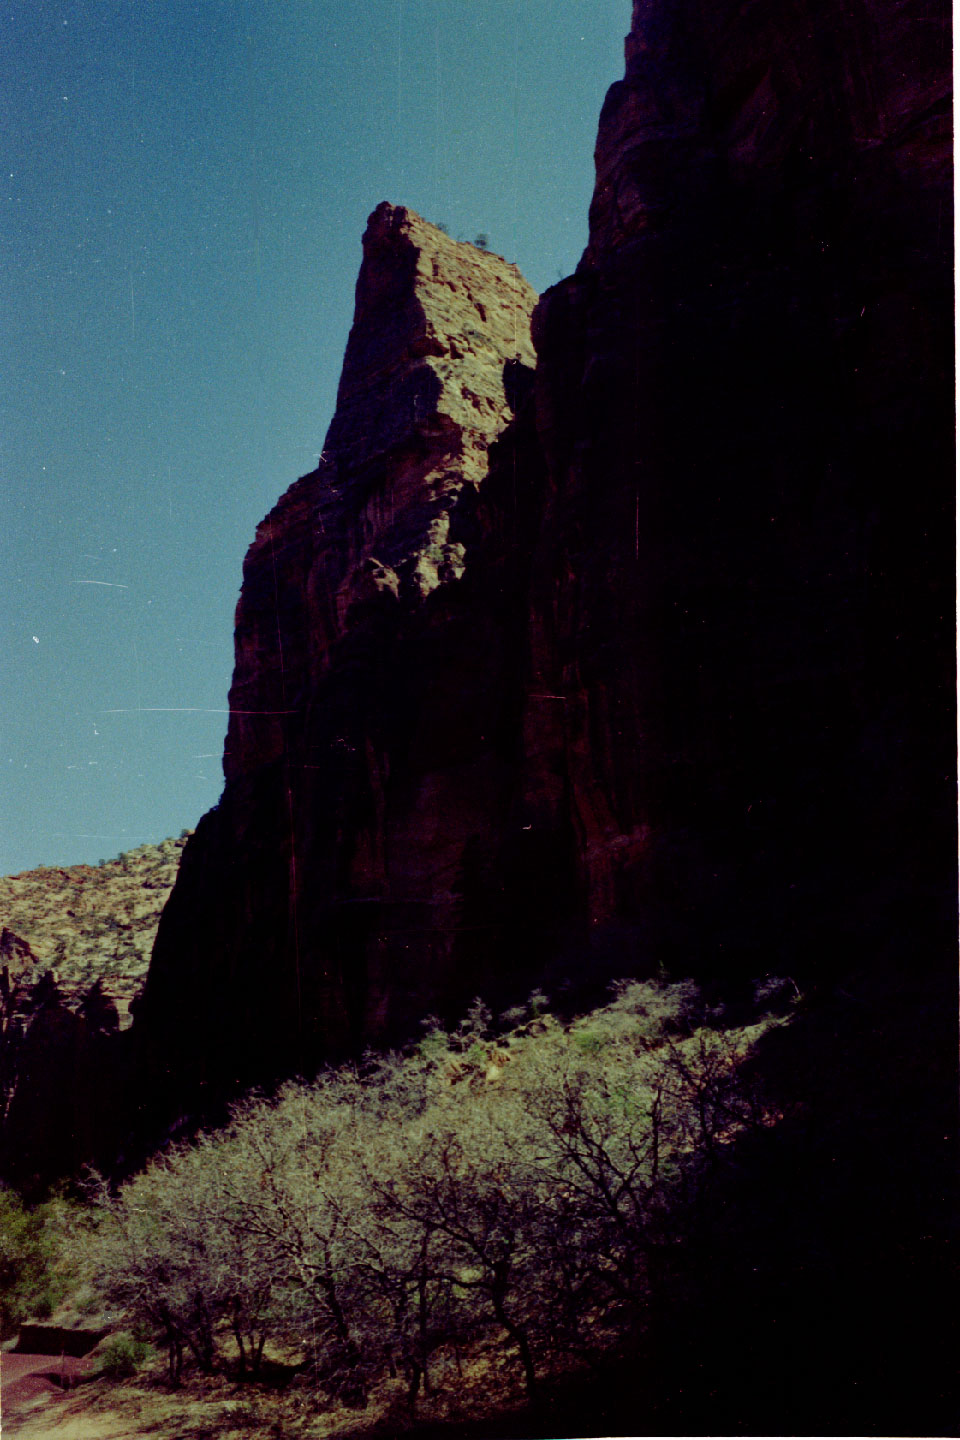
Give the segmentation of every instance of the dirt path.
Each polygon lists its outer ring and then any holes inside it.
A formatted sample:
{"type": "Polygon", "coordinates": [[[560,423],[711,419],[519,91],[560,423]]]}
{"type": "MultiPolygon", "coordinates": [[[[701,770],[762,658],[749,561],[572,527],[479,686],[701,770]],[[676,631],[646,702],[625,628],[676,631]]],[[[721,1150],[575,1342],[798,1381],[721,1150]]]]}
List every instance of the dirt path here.
{"type": "MultiPolygon", "coordinates": [[[[113,1440],[265,1440],[277,1432],[274,1422],[282,1423],[277,1396],[255,1397],[237,1393],[229,1384],[213,1397],[187,1390],[175,1392],[152,1385],[144,1387],[133,1380],[107,1386],[95,1379],[71,1389],[61,1388],[49,1373],[61,1366],[57,1357],[3,1355],[0,1359],[1,1402],[0,1431],[3,1440],[113,1440]]],[[[66,1378],[80,1377],[89,1361],[67,1361],[63,1371],[66,1378]]]]}
{"type": "Polygon", "coordinates": [[[50,1402],[62,1400],[77,1381],[90,1371],[89,1360],[68,1357],[0,1352],[0,1424],[3,1434],[14,1435],[20,1433],[20,1427],[29,1417],[46,1408],[50,1402]]]}

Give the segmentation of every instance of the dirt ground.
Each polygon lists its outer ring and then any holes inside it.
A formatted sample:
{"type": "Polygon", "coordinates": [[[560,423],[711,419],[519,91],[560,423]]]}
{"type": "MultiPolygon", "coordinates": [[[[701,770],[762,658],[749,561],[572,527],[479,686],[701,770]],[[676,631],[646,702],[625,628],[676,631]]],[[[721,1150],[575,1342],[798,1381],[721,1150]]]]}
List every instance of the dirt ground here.
{"type": "MultiPolygon", "coordinates": [[[[291,1437],[331,1433],[323,1421],[317,1430],[318,1415],[308,1396],[281,1396],[242,1390],[228,1383],[187,1386],[173,1393],[153,1378],[114,1382],[95,1378],[66,1389],[50,1376],[61,1371],[61,1362],[54,1357],[3,1354],[0,1358],[0,1436],[14,1440],[256,1440],[268,1440],[279,1433],[291,1437]]],[[[62,1368],[63,1379],[79,1381],[88,1362],[67,1360],[62,1368]]],[[[337,1431],[337,1419],[352,1421],[356,1416],[341,1417],[327,1408],[323,1420],[337,1431]]]]}
{"type": "Polygon", "coordinates": [[[148,1367],[126,1380],[94,1375],[96,1359],[62,1361],[57,1357],[2,1353],[0,1357],[0,1438],[15,1440],[279,1440],[394,1440],[415,1435],[432,1440],[473,1440],[562,1433],[563,1421],[556,1412],[533,1423],[526,1412],[514,1366],[496,1378],[495,1392],[507,1406],[490,1417],[483,1417],[483,1400],[491,1385],[490,1364],[473,1374],[467,1365],[460,1388],[421,1401],[414,1418],[407,1406],[405,1384],[393,1380],[376,1388],[366,1409],[355,1410],[299,1383],[281,1387],[240,1385],[228,1375],[207,1376],[187,1375],[178,1390],[168,1388],[163,1366],[148,1367]],[[472,1390],[478,1404],[464,1404],[472,1390]]]}
{"type": "Polygon", "coordinates": [[[6,1435],[23,1434],[21,1426],[35,1416],[53,1409],[71,1394],[73,1385],[89,1371],[89,1362],[77,1358],[0,1352],[0,1426],[6,1435]]]}
{"type": "Polygon", "coordinates": [[[222,1406],[215,1407],[217,1413],[203,1405],[189,1406],[187,1414],[178,1414],[179,1405],[161,1393],[146,1393],[138,1387],[119,1385],[107,1387],[96,1381],[65,1390],[28,1367],[8,1366],[10,1360],[44,1360],[49,1368],[50,1357],[3,1356],[0,1365],[3,1392],[0,1401],[0,1435],[16,1440],[139,1440],[139,1436],[162,1440],[222,1435],[228,1439],[254,1433],[239,1415],[240,1427],[231,1426],[222,1406]]]}

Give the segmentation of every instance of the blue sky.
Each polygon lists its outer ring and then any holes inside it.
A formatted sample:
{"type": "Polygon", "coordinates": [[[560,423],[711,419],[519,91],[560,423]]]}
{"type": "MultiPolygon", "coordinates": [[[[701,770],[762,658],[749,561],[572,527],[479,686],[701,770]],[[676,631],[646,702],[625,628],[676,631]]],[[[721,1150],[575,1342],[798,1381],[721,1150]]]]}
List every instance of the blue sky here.
{"type": "Polygon", "coordinates": [[[234,615],[244,553],[258,521],[291,481],[315,465],[333,409],[366,217],[381,199],[404,204],[469,240],[480,231],[541,290],[574,268],[585,243],[597,120],[606,87],[621,76],[630,0],[62,0],[0,0],[0,286],[0,489],[3,511],[0,569],[0,873],[97,859],[189,827],[219,798],[234,615]]]}

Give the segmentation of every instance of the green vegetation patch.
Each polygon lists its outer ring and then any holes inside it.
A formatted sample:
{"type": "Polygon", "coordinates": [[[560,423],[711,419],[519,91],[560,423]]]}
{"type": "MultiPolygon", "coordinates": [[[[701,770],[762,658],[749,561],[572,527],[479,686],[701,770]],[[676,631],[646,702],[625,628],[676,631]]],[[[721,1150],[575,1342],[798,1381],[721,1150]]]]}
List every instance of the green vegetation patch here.
{"type": "Polygon", "coordinates": [[[29,1318],[46,1319],[72,1287],[72,1276],[62,1257],[62,1224],[67,1206],[57,1199],[29,1209],[12,1190],[0,1188],[0,1340],[6,1340],[17,1334],[22,1323],[29,1318]]]}
{"type": "MultiPolygon", "coordinates": [[[[133,1331],[161,1346],[173,1385],[189,1370],[257,1381],[281,1361],[300,1368],[328,1406],[355,1408],[392,1385],[408,1406],[461,1386],[465,1356],[483,1354],[491,1377],[509,1375],[533,1395],[546,1374],[602,1356],[621,1337],[643,1326],[672,1258],[751,1131],[775,1124],[744,1064],[762,1033],[787,1019],[758,1004],[734,1026],[690,985],[624,982],[608,1005],[566,1025],[548,1013],[548,998],[538,992],[499,1029],[479,1000],[451,1034],[432,1018],[408,1053],[376,1057],[238,1106],[228,1127],[161,1155],[117,1193],[102,1183],[95,1197],[95,1223],[83,1247],[87,1282],[133,1331]]],[[[140,1363],[121,1345],[117,1365],[140,1363]]]]}

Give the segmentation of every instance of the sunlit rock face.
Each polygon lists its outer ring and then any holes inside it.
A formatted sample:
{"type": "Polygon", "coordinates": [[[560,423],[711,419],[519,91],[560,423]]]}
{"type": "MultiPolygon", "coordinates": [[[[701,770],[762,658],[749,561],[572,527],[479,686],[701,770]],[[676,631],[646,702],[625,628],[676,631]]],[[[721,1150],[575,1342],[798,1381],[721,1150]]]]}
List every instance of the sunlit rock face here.
{"type": "Polygon", "coordinates": [[[318,468],[295,483],[261,524],[245,562],[243,588],[236,616],[236,662],[224,764],[228,783],[285,754],[291,739],[290,709],[302,706],[307,693],[335,664],[339,645],[371,603],[392,615],[391,601],[413,602],[462,577],[469,559],[458,504],[472,498],[487,474],[489,447],[511,419],[511,374],[534,365],[529,318],[537,296],[516,269],[494,255],[453,240],[408,210],[382,203],[370,217],[335,414],[318,468]]]}
{"type": "Polygon", "coordinates": [[[461,1005],[482,986],[476,928],[489,923],[479,896],[494,884],[498,842],[511,806],[525,608],[516,591],[529,542],[517,543],[537,465],[518,461],[518,443],[500,439],[529,389],[534,361],[529,320],[537,296],[515,268],[495,255],[455,241],[407,210],[383,204],[370,217],[336,410],[317,469],[294,484],[262,523],[247,557],[236,621],[236,654],[222,802],[201,824],[164,917],[142,1011],[141,1033],[155,1037],[163,1063],[215,1082],[294,1070],[407,1031],[432,1008],[461,1005]],[[494,460],[508,479],[491,481],[494,460]]]}
{"type": "Polygon", "coordinates": [[[601,117],[589,243],[576,275],[547,291],[533,314],[536,378],[527,324],[536,298],[513,268],[386,204],[371,216],[337,409],[319,467],[290,489],[260,527],[244,568],[223,801],[197,828],[163,919],[138,1027],[145,1051],[196,1099],[196,1082],[257,1079],[409,1033],[423,1014],[566,979],[673,969],[724,975],[818,971],[938,950],[953,923],[952,356],[947,19],[922,0],[799,1],[637,0],[622,79],[610,89],[601,117]]]}

